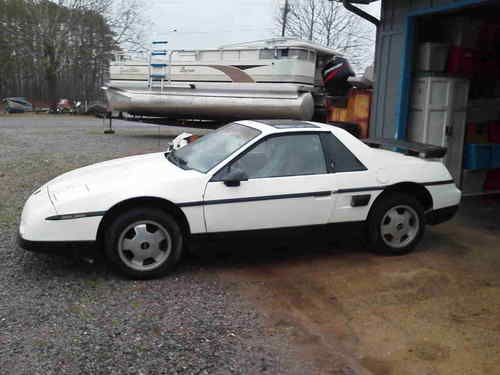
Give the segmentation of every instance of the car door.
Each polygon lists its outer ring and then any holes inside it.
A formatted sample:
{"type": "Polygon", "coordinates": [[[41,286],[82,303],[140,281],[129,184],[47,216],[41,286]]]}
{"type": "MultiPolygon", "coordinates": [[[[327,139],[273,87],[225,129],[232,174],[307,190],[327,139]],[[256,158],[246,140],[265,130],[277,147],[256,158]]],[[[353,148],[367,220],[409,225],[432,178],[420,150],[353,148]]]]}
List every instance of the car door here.
{"type": "Polygon", "coordinates": [[[328,221],[332,223],[337,222],[341,222],[362,221],[366,219],[370,206],[379,191],[371,191],[368,187],[373,187],[376,183],[373,177],[365,166],[346,146],[346,145],[331,132],[321,133],[321,137],[327,160],[327,163],[333,178],[332,184],[334,188],[332,211],[328,221]]]}
{"type": "Polygon", "coordinates": [[[311,132],[299,133],[288,132],[269,136],[259,141],[215,174],[207,185],[204,196],[204,210],[207,232],[240,231],[313,225],[326,223],[332,208],[332,175],[328,173],[328,169],[319,134],[311,132]],[[235,173],[243,180],[232,183],[223,180],[235,173]]]}

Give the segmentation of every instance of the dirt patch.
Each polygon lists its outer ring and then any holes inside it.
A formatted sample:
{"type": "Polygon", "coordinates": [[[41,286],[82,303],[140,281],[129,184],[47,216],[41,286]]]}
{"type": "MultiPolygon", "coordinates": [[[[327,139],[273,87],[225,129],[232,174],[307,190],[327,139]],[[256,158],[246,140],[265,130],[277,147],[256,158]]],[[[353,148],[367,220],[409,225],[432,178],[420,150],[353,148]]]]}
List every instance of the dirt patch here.
{"type": "Polygon", "coordinates": [[[306,241],[302,244],[290,243],[276,248],[269,246],[255,251],[249,256],[234,252],[216,265],[215,269],[225,282],[230,283],[244,296],[255,303],[267,318],[268,332],[278,331],[289,335],[290,349],[319,374],[346,371],[355,374],[369,373],[378,374],[500,374],[500,267],[500,236],[466,227],[456,221],[429,229],[426,239],[415,253],[400,257],[379,257],[359,248],[357,242],[337,245],[306,241]]]}
{"type": "Polygon", "coordinates": [[[449,356],[449,348],[444,347],[436,343],[426,341],[422,341],[410,346],[408,350],[409,353],[413,353],[417,358],[422,360],[429,361],[446,360],[449,356]]]}
{"type": "Polygon", "coordinates": [[[366,357],[361,359],[361,362],[364,367],[375,375],[385,375],[390,374],[392,370],[392,366],[390,362],[375,358],[370,357],[366,357]]]}

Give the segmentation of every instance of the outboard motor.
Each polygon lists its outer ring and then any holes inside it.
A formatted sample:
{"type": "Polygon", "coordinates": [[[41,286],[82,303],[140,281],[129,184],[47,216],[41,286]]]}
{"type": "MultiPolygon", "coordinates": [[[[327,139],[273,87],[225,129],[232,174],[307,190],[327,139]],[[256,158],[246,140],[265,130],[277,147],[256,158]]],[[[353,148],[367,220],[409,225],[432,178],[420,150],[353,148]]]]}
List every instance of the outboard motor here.
{"type": "Polygon", "coordinates": [[[322,72],[322,76],[327,93],[331,96],[346,96],[348,91],[351,86],[348,82],[348,78],[355,75],[355,74],[346,58],[338,56],[337,55],[334,59],[327,63],[322,72]]]}

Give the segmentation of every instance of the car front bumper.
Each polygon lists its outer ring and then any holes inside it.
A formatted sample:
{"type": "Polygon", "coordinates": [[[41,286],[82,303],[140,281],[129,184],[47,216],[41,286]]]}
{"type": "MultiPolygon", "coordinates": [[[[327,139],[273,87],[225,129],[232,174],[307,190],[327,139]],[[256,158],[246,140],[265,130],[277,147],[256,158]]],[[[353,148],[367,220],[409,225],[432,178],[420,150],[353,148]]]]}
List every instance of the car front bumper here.
{"type": "Polygon", "coordinates": [[[35,243],[39,242],[52,244],[96,241],[98,228],[103,216],[98,216],[80,217],[72,219],[56,220],[50,220],[51,217],[64,214],[56,211],[56,207],[52,204],[47,186],[45,185],[32,194],[27,200],[22,211],[20,221],[19,232],[23,239],[35,243]]]}
{"type": "Polygon", "coordinates": [[[454,217],[458,210],[458,204],[453,206],[445,207],[427,212],[425,216],[426,224],[433,225],[439,224],[449,220],[454,217]]]}
{"type": "Polygon", "coordinates": [[[95,241],[32,241],[24,239],[18,231],[17,238],[17,243],[19,247],[25,250],[36,252],[60,255],[67,255],[78,256],[94,254],[98,249],[97,242],[95,241]]]}

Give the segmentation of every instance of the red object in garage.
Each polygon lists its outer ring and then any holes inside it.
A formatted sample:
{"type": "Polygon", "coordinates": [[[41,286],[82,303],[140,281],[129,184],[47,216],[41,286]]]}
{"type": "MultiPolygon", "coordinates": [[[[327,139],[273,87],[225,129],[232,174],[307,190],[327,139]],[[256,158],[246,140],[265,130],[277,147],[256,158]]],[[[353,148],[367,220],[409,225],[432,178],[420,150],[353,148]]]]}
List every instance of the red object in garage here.
{"type": "Polygon", "coordinates": [[[492,143],[499,143],[500,145],[500,122],[491,122],[489,123],[488,124],[488,141],[492,143]]]}
{"type": "Polygon", "coordinates": [[[478,42],[480,49],[488,51],[493,51],[497,50],[500,46],[500,23],[487,23],[482,26],[479,34],[479,38],[478,42]]]}
{"type": "Polygon", "coordinates": [[[474,75],[474,73],[478,71],[479,65],[479,61],[477,52],[473,49],[469,48],[465,48],[456,46],[451,46],[448,58],[447,71],[448,73],[467,77],[474,75]]]}
{"type": "Polygon", "coordinates": [[[492,170],[488,170],[486,180],[484,186],[484,190],[490,191],[493,190],[500,190],[500,169],[496,169],[492,170]]]}
{"type": "Polygon", "coordinates": [[[480,75],[486,77],[490,79],[496,79],[500,77],[500,60],[489,58],[485,59],[480,62],[480,75]]]}
{"type": "Polygon", "coordinates": [[[466,130],[466,138],[465,136],[466,143],[482,144],[490,142],[489,137],[489,128],[487,124],[481,123],[482,124],[474,123],[467,123],[466,130]]]}

